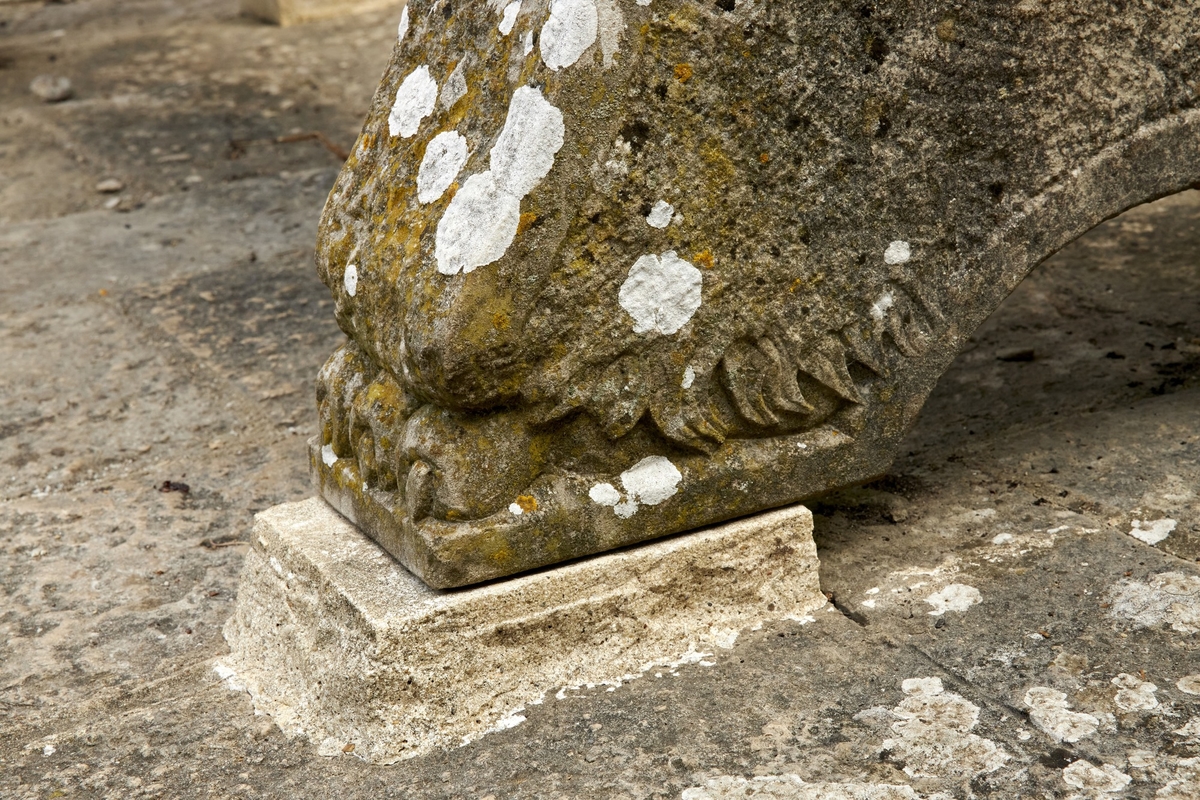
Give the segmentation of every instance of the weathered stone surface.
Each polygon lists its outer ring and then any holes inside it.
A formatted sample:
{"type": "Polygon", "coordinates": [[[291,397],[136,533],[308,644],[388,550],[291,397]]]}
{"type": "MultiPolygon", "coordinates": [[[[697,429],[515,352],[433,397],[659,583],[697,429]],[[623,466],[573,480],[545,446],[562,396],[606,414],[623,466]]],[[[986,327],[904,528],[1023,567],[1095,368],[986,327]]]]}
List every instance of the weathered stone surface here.
{"type": "Polygon", "coordinates": [[[399,8],[403,3],[396,0],[241,0],[240,5],[242,12],[279,25],[291,25],[351,14],[382,9],[392,6],[399,8]]]}
{"type": "Polygon", "coordinates": [[[233,653],[217,667],[226,678],[249,689],[257,709],[269,713],[289,736],[305,735],[331,756],[348,748],[369,761],[388,762],[471,740],[487,732],[521,723],[523,707],[563,688],[623,683],[652,668],[702,661],[708,649],[732,647],[739,632],[770,620],[799,619],[826,603],[819,587],[811,514],[801,505],[538,573],[450,593],[428,588],[319,499],[276,506],[258,516],[238,591],[237,610],[224,629],[233,653]]]}
{"type": "Polygon", "coordinates": [[[312,464],[323,494],[432,586],[462,585],[777,506],[882,473],[939,376],[969,336],[1034,265],[1106,217],[1200,180],[1199,15],[1190,3],[1162,7],[990,2],[951,12],[929,5],[563,1],[472,5],[425,0],[409,5],[411,28],[398,44],[362,134],[325,207],[317,260],[349,341],[327,362],[318,384],[323,432],[312,442],[312,464]]]}

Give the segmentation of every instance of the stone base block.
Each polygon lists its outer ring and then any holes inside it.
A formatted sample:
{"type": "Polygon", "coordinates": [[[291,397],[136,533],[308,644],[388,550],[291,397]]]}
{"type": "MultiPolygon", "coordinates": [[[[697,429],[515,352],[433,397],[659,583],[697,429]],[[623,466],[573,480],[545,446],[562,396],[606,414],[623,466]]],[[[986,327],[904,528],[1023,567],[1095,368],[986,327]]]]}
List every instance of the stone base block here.
{"type": "Polygon", "coordinates": [[[429,589],[321,499],[279,505],[259,514],[241,580],[236,610],[223,631],[233,651],[217,665],[218,672],[250,693],[257,710],[270,714],[288,736],[305,735],[327,754],[347,751],[373,762],[386,763],[470,741],[485,733],[519,724],[524,708],[563,688],[620,683],[656,666],[698,660],[714,648],[730,647],[740,631],[767,621],[801,617],[823,605],[810,512],[802,505],[488,584],[448,591],[429,589]]]}
{"type": "Polygon", "coordinates": [[[241,0],[241,9],[243,13],[283,26],[392,7],[399,10],[403,4],[402,0],[241,0]]]}

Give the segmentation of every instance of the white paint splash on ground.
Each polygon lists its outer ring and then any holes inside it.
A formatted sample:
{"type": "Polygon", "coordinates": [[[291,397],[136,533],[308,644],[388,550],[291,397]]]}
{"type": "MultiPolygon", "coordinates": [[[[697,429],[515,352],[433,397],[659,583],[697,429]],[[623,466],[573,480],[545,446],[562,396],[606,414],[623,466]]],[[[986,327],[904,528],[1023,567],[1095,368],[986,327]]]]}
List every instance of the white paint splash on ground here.
{"type": "Polygon", "coordinates": [[[1056,742],[1066,742],[1073,743],[1092,735],[1098,730],[1100,722],[1094,715],[1069,710],[1066,694],[1048,687],[1031,687],[1024,696],[1024,702],[1030,709],[1030,719],[1036,727],[1048,735],[1056,742]]]}
{"type": "Polygon", "coordinates": [[[598,504],[606,506],[614,506],[620,502],[621,497],[619,491],[610,483],[605,482],[593,485],[589,491],[589,497],[598,504]]]}
{"type": "Polygon", "coordinates": [[[969,732],[977,725],[980,709],[956,693],[945,692],[941,679],[934,677],[906,679],[901,687],[906,696],[891,713],[900,719],[890,726],[896,736],[883,741],[883,748],[905,764],[904,772],[913,778],[934,777],[969,778],[998,769],[1012,757],[993,741],[969,732]]]}
{"type": "Polygon", "coordinates": [[[247,690],[245,685],[240,682],[235,670],[218,661],[214,663],[214,672],[217,674],[221,681],[225,683],[228,689],[239,692],[247,690]]]}
{"type": "Polygon", "coordinates": [[[1149,545],[1154,545],[1168,537],[1176,529],[1177,521],[1173,519],[1164,518],[1150,521],[1132,520],[1129,535],[1149,545]]]}
{"type": "Polygon", "coordinates": [[[981,595],[977,588],[965,584],[953,583],[925,599],[925,602],[933,606],[933,611],[927,612],[931,615],[940,616],[949,611],[964,612],[974,605],[983,601],[981,595]]]}
{"type": "Polygon", "coordinates": [[[884,260],[886,264],[891,265],[901,264],[910,260],[911,256],[911,249],[910,245],[907,241],[897,240],[889,243],[884,253],[884,260]]]}
{"type": "Polygon", "coordinates": [[[841,783],[829,782],[807,783],[794,773],[749,778],[725,775],[710,778],[702,785],[684,789],[680,800],[742,800],[747,797],[753,800],[919,800],[924,797],[908,786],[878,783],[841,783]]]}
{"type": "Polygon", "coordinates": [[[619,290],[619,303],[634,320],[634,332],[640,334],[654,332],[664,335],[673,335],[689,321],[701,304],[702,273],[690,263],[678,257],[675,251],[667,251],[660,256],[648,254],[637,259],[619,290]]]}
{"type": "Polygon", "coordinates": [[[1156,800],[1196,800],[1196,787],[1200,785],[1200,757],[1185,759],[1181,759],[1173,765],[1174,769],[1170,780],[1159,789],[1155,795],[1156,800]]]}
{"type": "Polygon", "coordinates": [[[1118,688],[1114,698],[1114,704],[1120,709],[1127,712],[1138,711],[1149,711],[1157,708],[1159,704],[1155,696],[1158,687],[1154,684],[1144,681],[1133,675],[1126,673],[1122,673],[1112,679],[1111,683],[1118,688]]]}
{"type": "Polygon", "coordinates": [[[551,0],[549,17],[541,30],[539,44],[542,59],[546,66],[555,71],[573,65],[580,57],[597,39],[599,17],[596,5],[590,0],[551,0]]]}
{"type": "Polygon", "coordinates": [[[389,114],[388,121],[390,135],[408,138],[415,134],[422,120],[431,114],[436,104],[438,93],[438,87],[431,75],[428,66],[422,65],[415,69],[406,77],[397,90],[393,106],[389,114]]]}
{"type": "Polygon", "coordinates": [[[409,29],[409,12],[408,7],[406,4],[401,12],[397,32],[397,40],[402,42],[405,38],[409,29]]]}
{"type": "Polygon", "coordinates": [[[440,198],[454,181],[466,162],[468,155],[467,140],[455,131],[445,131],[434,137],[427,146],[419,168],[416,182],[418,201],[424,205],[440,198]]]}
{"type": "Polygon", "coordinates": [[[501,20],[498,25],[499,32],[504,36],[508,36],[515,25],[517,17],[521,8],[521,4],[520,0],[515,0],[506,5],[503,10],[501,20]]]}
{"type": "Polygon", "coordinates": [[[1181,691],[1187,694],[1200,695],[1200,673],[1196,674],[1190,674],[1183,677],[1176,682],[1176,687],[1181,691]]]}
{"type": "Polygon", "coordinates": [[[447,275],[469,272],[502,258],[516,236],[520,215],[520,202],[549,172],[564,141],[564,125],[561,111],[549,103],[536,88],[522,86],[514,92],[504,127],[490,153],[490,169],[470,177],[453,197],[437,227],[435,249],[438,272],[447,275]]]}
{"type": "Polygon", "coordinates": [[[667,227],[670,223],[674,215],[675,210],[673,206],[665,201],[660,199],[655,204],[646,218],[647,224],[655,228],[662,229],[667,227]]]}
{"type": "Polygon", "coordinates": [[[1083,759],[1079,759],[1062,770],[1063,781],[1073,788],[1104,794],[1112,794],[1120,792],[1131,782],[1132,778],[1112,765],[1106,763],[1098,767],[1083,759]]]}
{"type": "Polygon", "coordinates": [[[358,281],[358,272],[355,264],[349,264],[344,271],[343,282],[344,289],[350,297],[356,296],[358,281]]]}
{"type": "Polygon", "coordinates": [[[1166,623],[1175,631],[1187,634],[1200,633],[1200,577],[1174,572],[1165,572],[1153,576],[1148,582],[1132,581],[1121,581],[1110,590],[1111,606],[1108,612],[1111,616],[1131,622],[1138,628],[1154,628],[1166,623]]]}
{"type": "Polygon", "coordinates": [[[448,110],[463,97],[467,94],[468,87],[466,83],[464,61],[460,61],[447,79],[439,97],[439,103],[443,110],[448,110]]]}
{"type": "Polygon", "coordinates": [[[1176,736],[1181,737],[1181,744],[1190,745],[1200,744],[1200,718],[1192,718],[1185,724],[1172,732],[1176,736]]]}

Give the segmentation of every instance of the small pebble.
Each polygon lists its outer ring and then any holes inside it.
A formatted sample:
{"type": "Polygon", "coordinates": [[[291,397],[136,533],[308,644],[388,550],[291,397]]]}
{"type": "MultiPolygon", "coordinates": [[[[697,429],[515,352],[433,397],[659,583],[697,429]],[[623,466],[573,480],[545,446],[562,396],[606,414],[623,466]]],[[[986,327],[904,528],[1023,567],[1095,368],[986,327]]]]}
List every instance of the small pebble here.
{"type": "Polygon", "coordinates": [[[44,101],[50,103],[59,102],[69,99],[74,93],[69,79],[61,76],[41,75],[33,80],[30,85],[30,91],[44,101]]]}
{"type": "Polygon", "coordinates": [[[95,191],[102,193],[113,193],[120,192],[124,187],[123,182],[115,178],[107,178],[97,183],[95,187],[95,191]]]}

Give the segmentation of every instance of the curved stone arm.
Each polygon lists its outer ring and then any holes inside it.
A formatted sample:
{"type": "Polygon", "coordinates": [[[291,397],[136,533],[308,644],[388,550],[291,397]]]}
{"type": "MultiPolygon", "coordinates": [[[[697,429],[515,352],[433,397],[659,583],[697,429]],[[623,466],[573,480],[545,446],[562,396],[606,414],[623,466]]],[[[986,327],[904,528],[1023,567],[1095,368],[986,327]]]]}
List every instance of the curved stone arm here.
{"type": "Polygon", "coordinates": [[[349,341],[323,367],[317,391],[323,431],[311,446],[313,470],[324,496],[433,587],[469,584],[782,505],[883,473],[931,389],[965,340],[1033,266],[1108,216],[1200,181],[1200,10],[1194,2],[1114,11],[1103,3],[983,2],[950,14],[926,4],[652,0],[518,0],[506,3],[409,0],[395,51],[359,139],[328,200],[319,233],[318,265],[349,341]]]}

